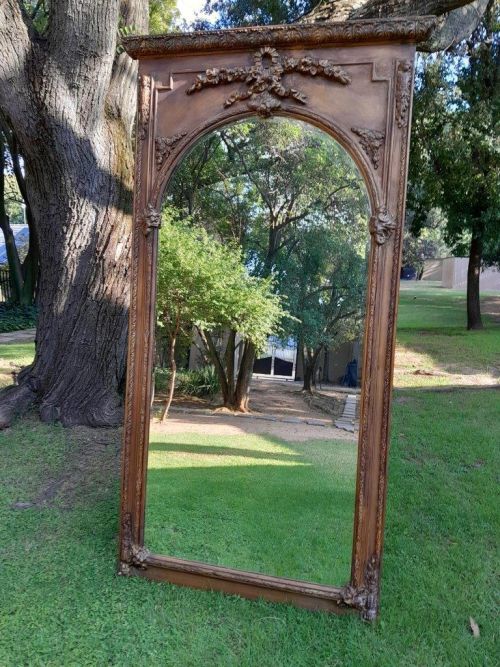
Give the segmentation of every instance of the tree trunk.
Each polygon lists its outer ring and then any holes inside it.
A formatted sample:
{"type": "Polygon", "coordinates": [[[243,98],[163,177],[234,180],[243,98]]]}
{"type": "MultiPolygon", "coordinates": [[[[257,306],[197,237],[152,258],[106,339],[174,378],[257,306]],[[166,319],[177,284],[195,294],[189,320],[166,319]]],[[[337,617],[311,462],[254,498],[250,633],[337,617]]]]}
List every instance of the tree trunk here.
{"type": "Polygon", "coordinates": [[[170,407],[174,396],[176,375],[177,367],[175,357],[175,351],[178,332],[178,323],[171,337],[169,349],[169,357],[171,374],[167,397],[162,418],[162,423],[167,420],[170,407]]]}
{"type": "Polygon", "coordinates": [[[304,374],[303,385],[302,391],[312,393],[314,388],[316,387],[316,369],[319,356],[323,348],[320,346],[314,350],[304,349],[303,360],[304,358],[304,366],[303,370],[304,374]]]}
{"type": "Polygon", "coordinates": [[[20,302],[23,283],[22,269],[13,233],[5,207],[5,165],[3,136],[0,132],[0,229],[2,230],[5,242],[6,252],[10,279],[13,295],[12,301],[16,303],[20,302]]]}
{"type": "Polygon", "coordinates": [[[472,330],[483,329],[480,306],[480,276],[482,252],[482,243],[479,237],[472,237],[470,247],[467,280],[467,329],[472,330]]]}
{"type": "Polygon", "coordinates": [[[121,388],[125,370],[129,286],[130,236],[132,200],[132,128],[135,111],[135,65],[124,53],[115,59],[116,36],[119,19],[141,31],[147,27],[147,1],[122,2],[118,0],[68,0],[64,3],[51,3],[49,28],[42,41],[33,36],[33,28],[15,0],[0,3],[0,108],[19,143],[24,160],[28,195],[39,241],[40,273],[38,300],[39,309],[35,361],[18,376],[18,385],[0,391],[0,427],[9,425],[14,415],[36,402],[44,421],[60,420],[64,425],[86,424],[91,426],[118,425],[122,418],[121,388]]]}
{"type": "Polygon", "coordinates": [[[232,402],[232,408],[237,411],[242,412],[248,412],[250,385],[255,357],[255,347],[251,341],[246,341],[241,359],[237,380],[232,402]]]}

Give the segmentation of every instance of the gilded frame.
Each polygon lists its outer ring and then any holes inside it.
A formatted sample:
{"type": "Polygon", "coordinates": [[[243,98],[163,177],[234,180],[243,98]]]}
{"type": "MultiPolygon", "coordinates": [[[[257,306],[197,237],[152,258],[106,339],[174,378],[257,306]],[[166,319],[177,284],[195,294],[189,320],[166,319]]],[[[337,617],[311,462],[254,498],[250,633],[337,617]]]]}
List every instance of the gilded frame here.
{"type": "Polygon", "coordinates": [[[382,554],[395,334],[404,213],[413,81],[413,63],[416,43],[426,38],[433,25],[432,16],[408,19],[264,27],[160,36],[129,37],[124,40],[127,53],[139,61],[130,320],[123,456],[119,559],[119,573],[234,594],[340,613],[356,610],[365,620],[375,620],[379,609],[380,570],[382,554]],[[219,126],[255,113],[263,115],[279,114],[310,122],[332,135],[351,154],[366,181],[372,212],[370,222],[371,242],[364,355],[351,578],[343,587],[327,586],[249,572],[150,553],[144,544],[145,497],[151,391],[150,379],[153,365],[156,250],[162,192],[177,162],[201,135],[219,126]]]}

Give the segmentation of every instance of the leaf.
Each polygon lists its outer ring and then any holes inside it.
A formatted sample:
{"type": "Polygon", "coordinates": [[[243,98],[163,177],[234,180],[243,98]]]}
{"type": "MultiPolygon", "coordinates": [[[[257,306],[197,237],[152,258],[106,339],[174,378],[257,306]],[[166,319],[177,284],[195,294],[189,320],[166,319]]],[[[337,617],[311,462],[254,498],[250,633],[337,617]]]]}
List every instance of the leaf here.
{"type": "Polygon", "coordinates": [[[472,635],[476,638],[480,636],[480,630],[478,625],[476,622],[473,617],[469,617],[469,624],[472,635]]]}

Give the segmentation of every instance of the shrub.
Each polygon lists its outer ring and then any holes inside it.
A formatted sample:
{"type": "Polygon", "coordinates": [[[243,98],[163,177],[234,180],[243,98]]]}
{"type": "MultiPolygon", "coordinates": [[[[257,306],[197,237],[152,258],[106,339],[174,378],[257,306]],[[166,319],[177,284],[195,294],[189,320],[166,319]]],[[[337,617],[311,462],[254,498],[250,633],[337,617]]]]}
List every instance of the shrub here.
{"type": "Polygon", "coordinates": [[[2,303],[0,306],[0,333],[12,332],[35,327],[37,319],[37,310],[35,306],[23,306],[6,303],[2,303]]]}
{"type": "MultiPolygon", "coordinates": [[[[200,397],[212,397],[220,391],[219,379],[213,365],[209,365],[199,369],[193,370],[181,370],[177,373],[175,393],[177,395],[200,397]]],[[[163,394],[167,389],[170,373],[170,369],[156,369],[155,374],[155,391],[163,394]]]]}

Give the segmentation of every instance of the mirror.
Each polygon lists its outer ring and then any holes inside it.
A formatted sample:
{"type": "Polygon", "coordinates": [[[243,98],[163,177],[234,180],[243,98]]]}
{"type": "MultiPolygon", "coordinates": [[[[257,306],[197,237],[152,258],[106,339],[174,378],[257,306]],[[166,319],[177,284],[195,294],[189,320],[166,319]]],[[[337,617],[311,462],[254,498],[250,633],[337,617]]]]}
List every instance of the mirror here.
{"type": "Polygon", "coordinates": [[[370,204],[364,181],[351,157],[331,136],[309,124],[282,116],[269,119],[250,117],[208,133],[181,159],[165,190],[158,246],[156,300],[156,343],[147,478],[144,544],[151,552],[254,572],[330,585],[349,580],[353,537],[362,358],[368,269],[370,204]]]}
{"type": "Polygon", "coordinates": [[[390,412],[415,46],[433,27],[432,18],[263,27],[160,36],[133,36],[122,39],[127,53],[139,61],[130,317],[118,573],[337,613],[356,612],[369,621],[378,615],[385,508],[390,412]]]}

